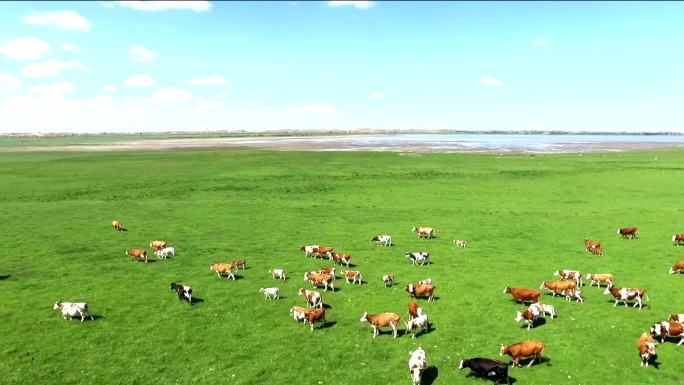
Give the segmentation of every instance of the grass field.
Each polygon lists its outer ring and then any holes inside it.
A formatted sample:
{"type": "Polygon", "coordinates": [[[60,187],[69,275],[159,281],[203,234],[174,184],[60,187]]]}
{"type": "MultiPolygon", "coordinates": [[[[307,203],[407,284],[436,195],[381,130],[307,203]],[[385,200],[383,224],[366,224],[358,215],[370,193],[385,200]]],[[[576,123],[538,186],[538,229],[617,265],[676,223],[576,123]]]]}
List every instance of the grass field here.
{"type": "Polygon", "coordinates": [[[2,218],[0,276],[3,347],[0,356],[0,384],[410,384],[407,363],[410,351],[421,345],[426,350],[429,368],[426,384],[483,383],[457,370],[460,358],[483,357],[498,358],[499,344],[534,339],[545,342],[547,363],[509,371],[519,384],[681,384],[684,347],[671,342],[658,346],[660,368],[640,368],[635,342],[641,332],[670,313],[684,313],[684,277],[666,274],[670,265],[682,257],[683,249],[670,244],[671,234],[684,231],[681,193],[684,189],[684,151],[634,153],[499,156],[466,154],[440,154],[273,152],[245,150],[212,150],[162,153],[0,153],[0,214],[2,218]],[[528,331],[512,319],[522,308],[501,292],[506,285],[536,288],[557,269],[615,273],[617,286],[646,287],[651,299],[643,310],[614,306],[602,289],[584,288],[585,305],[543,295],[543,300],[554,305],[560,316],[528,331]],[[303,272],[330,265],[325,261],[304,258],[297,248],[304,244],[323,244],[351,254],[355,270],[363,272],[364,285],[352,287],[337,279],[338,292],[323,294],[329,323],[314,330],[294,323],[287,310],[305,303],[296,290],[311,287],[302,279],[303,272]],[[431,276],[438,298],[433,304],[419,299],[435,328],[413,340],[407,334],[393,340],[388,330],[373,340],[370,325],[358,322],[363,312],[393,311],[406,318],[407,295],[402,291],[405,284],[431,276]],[[164,239],[177,248],[177,257],[144,265],[123,255],[125,248],[145,247],[152,239],[164,239]],[[65,321],[51,305],[58,300],[90,303],[96,321],[65,321]],[[235,282],[217,278],[208,264],[246,257],[248,266],[235,282]],[[203,301],[190,306],[168,288],[171,281],[190,284],[203,301]],[[433,260],[430,266],[410,266],[404,252],[428,250],[433,260]],[[603,241],[605,256],[591,256],[582,249],[584,237],[603,241]],[[435,226],[438,238],[424,241],[409,231],[413,225],[435,226]],[[616,227],[639,226],[640,240],[619,240],[616,227]],[[279,286],[283,297],[278,301],[265,301],[258,288],[279,286]],[[396,245],[390,248],[375,246],[370,237],[390,233],[396,245]],[[287,270],[289,281],[274,281],[266,271],[276,266],[287,270]],[[400,284],[385,289],[379,281],[388,272],[394,273],[400,284]],[[469,240],[468,249],[458,249],[451,243],[456,237],[469,240]],[[111,220],[120,219],[128,231],[114,232],[111,220]]]}

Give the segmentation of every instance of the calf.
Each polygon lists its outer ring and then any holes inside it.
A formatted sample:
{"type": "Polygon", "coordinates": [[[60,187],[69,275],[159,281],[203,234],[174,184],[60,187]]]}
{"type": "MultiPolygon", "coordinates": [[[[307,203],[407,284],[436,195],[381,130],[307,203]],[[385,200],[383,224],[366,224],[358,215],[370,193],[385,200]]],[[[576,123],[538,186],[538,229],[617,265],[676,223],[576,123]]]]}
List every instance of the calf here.
{"type": "Polygon", "coordinates": [[[405,291],[411,296],[415,298],[422,297],[428,297],[428,302],[433,301],[434,303],[434,292],[435,286],[431,285],[417,284],[410,284],[405,287],[405,291]]]}
{"type": "Polygon", "coordinates": [[[393,286],[395,281],[394,276],[393,274],[387,274],[382,277],[383,284],[386,286],[393,286]]]}
{"type": "Polygon", "coordinates": [[[301,321],[305,321],[306,319],[306,308],[294,306],[290,310],[290,315],[292,316],[296,323],[298,323],[301,321]]]}
{"type": "Polygon", "coordinates": [[[155,252],[156,256],[157,254],[158,259],[167,259],[169,254],[173,255],[175,258],[175,248],[170,246],[168,246],[155,252]]]}
{"type": "Polygon", "coordinates": [[[546,281],[541,283],[540,288],[541,289],[545,288],[551,291],[554,298],[556,294],[560,294],[563,291],[570,290],[574,290],[576,286],[575,282],[571,281],[546,281]]]}
{"type": "Polygon", "coordinates": [[[114,220],[112,223],[113,228],[117,231],[121,231],[123,227],[121,222],[117,220],[114,220]]]}
{"type": "Polygon", "coordinates": [[[621,300],[627,308],[627,300],[635,300],[635,303],[633,307],[639,306],[640,311],[642,308],[642,303],[644,295],[648,299],[646,291],[642,289],[638,288],[627,288],[607,287],[603,294],[605,295],[611,294],[615,298],[614,308],[621,300]]]}
{"type": "Polygon", "coordinates": [[[631,239],[635,239],[638,235],[638,228],[634,227],[629,227],[627,228],[621,228],[617,229],[617,234],[623,237],[624,238],[631,239]]]}
{"type": "Polygon", "coordinates": [[[453,242],[457,247],[462,248],[466,248],[467,246],[467,241],[465,240],[454,240],[453,242]]]}
{"type": "Polygon", "coordinates": [[[680,245],[684,243],[684,234],[680,234],[682,233],[678,234],[674,234],[672,237],[672,242],[676,245],[680,245]]]}
{"type": "Polygon", "coordinates": [[[405,256],[411,260],[413,265],[417,265],[419,261],[421,266],[423,265],[427,262],[429,266],[430,263],[428,259],[430,255],[428,252],[407,252],[405,256]]]}
{"type": "Polygon", "coordinates": [[[72,320],[73,317],[80,316],[81,318],[82,323],[87,315],[92,321],[94,318],[89,311],[89,307],[87,303],[76,303],[57,301],[53,306],[53,310],[61,310],[64,319],[72,320]]]}
{"type": "Polygon", "coordinates": [[[670,268],[669,272],[670,274],[681,273],[683,270],[684,272],[684,260],[681,260],[677,262],[670,268]]]}
{"type": "Polygon", "coordinates": [[[330,275],[313,272],[307,272],[304,276],[304,280],[307,280],[315,287],[323,285],[326,292],[329,286],[334,292],[333,278],[330,275]]]}
{"type": "Polygon", "coordinates": [[[239,259],[231,262],[231,263],[237,271],[240,267],[244,270],[246,267],[246,260],[244,259],[239,259]]]}
{"type": "Polygon", "coordinates": [[[540,295],[540,292],[537,290],[525,288],[512,288],[508,286],[503,291],[504,294],[509,293],[511,294],[513,298],[516,303],[519,301],[523,303],[528,302],[537,302],[540,295]]]}
{"type": "Polygon", "coordinates": [[[436,233],[435,229],[431,227],[416,227],[414,226],[411,231],[417,234],[419,238],[425,238],[427,239],[435,237],[436,233]]]}
{"type": "Polygon", "coordinates": [[[421,330],[424,332],[428,330],[429,326],[429,320],[427,315],[423,314],[408,321],[408,322],[404,321],[407,331],[412,331],[412,338],[415,338],[416,330],[421,330]]]}
{"type": "Polygon", "coordinates": [[[527,326],[528,331],[529,330],[537,319],[537,315],[535,315],[532,311],[528,310],[524,310],[526,311],[520,312],[521,311],[516,312],[516,316],[515,321],[518,322],[525,320],[524,321],[527,326]]]}
{"type": "Polygon", "coordinates": [[[226,275],[226,279],[231,279],[235,280],[234,272],[235,268],[233,264],[227,263],[223,263],[215,262],[210,265],[210,270],[215,271],[220,279],[221,275],[226,275]]]}
{"type": "Polygon", "coordinates": [[[412,352],[408,364],[411,376],[413,383],[413,385],[417,385],[421,384],[422,378],[422,373],[426,368],[426,355],[424,350],[420,347],[412,352]]]}
{"type": "Polygon", "coordinates": [[[371,240],[376,242],[377,245],[388,246],[392,246],[392,237],[389,235],[377,235],[379,236],[374,236],[371,240]]]}
{"type": "Polygon", "coordinates": [[[272,288],[260,288],[259,292],[264,294],[266,299],[279,299],[279,288],[275,287],[270,287],[272,288]]]}
{"type": "Polygon", "coordinates": [[[267,271],[273,275],[271,276],[275,279],[278,279],[285,280],[286,278],[284,269],[270,269],[267,271]]]}
{"type": "Polygon", "coordinates": [[[393,313],[389,313],[369,314],[365,311],[360,320],[360,322],[368,322],[372,326],[373,330],[373,338],[377,337],[380,328],[385,327],[389,325],[393,330],[393,337],[397,339],[397,325],[400,319],[400,315],[393,313]]]}
{"type": "Polygon", "coordinates": [[[664,322],[664,321],[654,325],[650,329],[651,333],[656,337],[660,337],[661,343],[665,342],[666,337],[679,337],[680,339],[677,345],[681,345],[684,344],[684,327],[681,323],[671,322],[664,322]]]}
{"type": "Polygon", "coordinates": [[[684,323],[684,314],[671,314],[669,317],[669,321],[681,323],[684,323]]]}
{"type": "Polygon", "coordinates": [[[178,296],[179,300],[184,300],[184,299],[188,301],[188,303],[192,304],[192,288],[189,286],[184,285],[175,283],[176,282],[172,282],[171,285],[170,289],[176,291],[178,296]]]}
{"type": "Polygon", "coordinates": [[[320,293],[312,290],[306,290],[301,288],[298,293],[299,296],[303,296],[305,298],[307,305],[313,308],[317,307],[321,308],[323,307],[322,298],[320,293]]]}
{"type": "Polygon", "coordinates": [[[125,251],[125,255],[128,255],[134,260],[144,261],[146,264],[148,261],[147,254],[146,250],[142,249],[128,249],[125,251]]]}
{"type": "Polygon", "coordinates": [[[419,316],[423,315],[423,311],[421,306],[420,308],[415,301],[411,300],[408,305],[408,312],[410,319],[414,319],[419,316]]]}
{"type": "Polygon", "coordinates": [[[640,355],[641,361],[641,366],[648,366],[650,361],[653,356],[654,359],[657,355],[656,350],[656,344],[652,336],[645,332],[644,332],[637,341],[636,345],[640,355]]]}
{"type": "Polygon", "coordinates": [[[500,361],[483,358],[474,358],[470,359],[462,359],[459,364],[459,369],[469,368],[472,374],[480,378],[484,378],[496,382],[506,381],[510,385],[511,381],[508,375],[508,365],[500,361]]]}
{"type": "Polygon", "coordinates": [[[601,274],[591,273],[586,275],[586,279],[590,280],[590,288],[595,282],[599,288],[600,286],[601,288],[601,283],[606,282],[608,287],[612,287],[614,277],[613,274],[601,274]]]}
{"type": "Polygon", "coordinates": [[[313,333],[314,323],[318,322],[322,322],[325,321],[325,308],[320,307],[322,308],[312,309],[308,309],[305,313],[306,322],[310,324],[310,329],[313,333]]]}
{"type": "Polygon", "coordinates": [[[540,361],[542,357],[544,346],[543,342],[535,341],[525,341],[507,345],[500,345],[500,357],[506,354],[512,357],[514,367],[515,366],[520,366],[520,360],[527,357],[532,357],[532,359],[526,367],[530,367],[535,361],[540,361]]]}
{"type": "Polygon", "coordinates": [[[575,282],[577,286],[581,286],[583,285],[582,278],[582,274],[580,271],[566,270],[558,270],[554,272],[554,276],[558,277],[562,280],[570,280],[575,282]]]}
{"type": "Polygon", "coordinates": [[[571,301],[576,298],[579,302],[583,304],[583,299],[582,292],[578,290],[568,290],[561,292],[565,297],[566,301],[571,301]]]}
{"type": "Polygon", "coordinates": [[[153,240],[152,242],[151,240],[149,247],[152,248],[153,251],[157,251],[167,247],[167,242],[166,242],[162,240],[153,240]]]}

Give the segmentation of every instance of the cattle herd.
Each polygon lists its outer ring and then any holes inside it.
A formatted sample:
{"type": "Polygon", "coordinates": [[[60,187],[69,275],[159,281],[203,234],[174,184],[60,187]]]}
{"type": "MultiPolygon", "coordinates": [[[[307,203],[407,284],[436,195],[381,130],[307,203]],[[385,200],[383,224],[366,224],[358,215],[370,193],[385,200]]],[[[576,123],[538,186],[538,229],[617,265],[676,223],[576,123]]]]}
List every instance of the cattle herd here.
{"type": "MultiPolygon", "coordinates": [[[[542,282],[539,289],[506,286],[503,293],[511,295],[515,304],[519,302],[528,307],[516,312],[515,322],[523,322],[529,331],[541,317],[556,318],[554,305],[540,302],[541,290],[548,290],[554,298],[557,294],[569,301],[577,300],[581,304],[585,301],[581,289],[584,284],[583,278],[589,282],[589,287],[606,285],[603,294],[612,296],[615,300],[614,307],[621,302],[627,307],[629,301],[633,303],[632,307],[642,309],[644,300],[648,300],[648,294],[644,288],[614,287],[614,275],[606,272],[585,274],[578,270],[559,269],[552,274],[559,280],[542,282]]],[[[637,346],[642,366],[647,366],[656,356],[656,336],[663,344],[668,337],[679,338],[678,346],[684,344],[684,314],[671,314],[668,319],[654,324],[637,339],[637,346]]],[[[325,322],[325,309],[322,295],[319,291],[300,288],[298,294],[306,301],[306,307],[293,306],[289,313],[297,323],[302,322],[309,325],[313,333],[315,324],[325,322]]],[[[472,375],[498,382],[511,382],[508,372],[508,364],[489,358],[473,358],[460,360],[459,369],[469,368],[472,375]]],[[[527,367],[543,359],[544,342],[529,340],[500,346],[499,356],[510,355],[513,366],[521,366],[521,360],[529,359],[527,367]]],[[[359,321],[368,323],[373,328],[373,338],[378,337],[381,328],[391,327],[393,338],[398,338],[398,327],[402,319],[400,315],[392,312],[384,312],[373,314],[364,311],[359,321]]],[[[403,321],[407,333],[411,333],[413,338],[431,328],[429,318],[415,301],[411,299],[408,304],[408,321],[403,321]]],[[[326,258],[335,264],[344,265],[349,269],[351,258],[349,254],[336,252],[332,246],[306,245],[299,248],[305,257],[326,258]]],[[[337,269],[332,266],[314,271],[308,271],[303,274],[304,281],[310,282],[314,289],[319,288],[335,290],[334,282],[337,278],[337,269]]],[[[55,310],[60,310],[64,318],[80,317],[82,323],[86,317],[93,319],[87,303],[75,303],[59,301],[53,305],[55,310]]],[[[414,385],[419,384],[427,364],[426,352],[420,347],[410,354],[409,371],[414,385]]],[[[404,291],[412,298],[424,298],[429,302],[434,300],[435,287],[429,278],[405,286],[404,291]]],[[[209,267],[217,276],[235,280],[235,271],[247,267],[244,258],[229,262],[214,262],[209,267]]],[[[159,260],[175,255],[176,250],[164,241],[154,239],[149,246],[159,260]]],[[[179,300],[193,303],[191,286],[173,282],[169,285],[178,295],[179,300]]],[[[429,253],[424,251],[406,253],[406,257],[415,265],[429,264],[429,253]]],[[[346,283],[351,285],[364,283],[360,271],[340,270],[346,283]]],[[[586,251],[595,255],[604,255],[601,242],[585,238],[584,245],[586,251]]],[[[431,239],[436,237],[436,230],[431,227],[413,227],[412,231],[420,238],[431,239]]],[[[138,261],[148,262],[147,251],[143,249],[126,249],[125,254],[138,261]]],[[[262,288],[258,290],[267,299],[277,301],[280,297],[280,289],[276,287],[262,288]]],[[[639,230],[634,227],[617,229],[617,234],[626,239],[637,239],[639,230]]],[[[392,237],[388,235],[379,235],[371,238],[379,246],[392,246],[392,237]]],[[[272,268],[267,271],[276,280],[286,280],[286,274],[283,268],[272,268]]],[[[668,271],[672,274],[684,272],[684,260],[675,263],[668,271]]],[[[391,287],[395,282],[395,276],[390,273],[382,276],[382,284],[391,287]]],[[[677,245],[684,244],[684,234],[674,234],[671,241],[677,245]]],[[[111,224],[116,231],[123,231],[122,223],[116,220],[111,224]]],[[[468,243],[464,240],[453,240],[458,248],[465,248],[468,243]]]]}

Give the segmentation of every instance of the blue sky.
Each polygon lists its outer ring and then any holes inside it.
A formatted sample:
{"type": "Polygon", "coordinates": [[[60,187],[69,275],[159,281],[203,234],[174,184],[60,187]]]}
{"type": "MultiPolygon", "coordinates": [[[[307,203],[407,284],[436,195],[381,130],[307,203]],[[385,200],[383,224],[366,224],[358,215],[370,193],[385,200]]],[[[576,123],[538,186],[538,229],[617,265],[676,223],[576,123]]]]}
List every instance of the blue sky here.
{"type": "Polygon", "coordinates": [[[360,128],[397,129],[627,131],[684,131],[684,3],[678,2],[452,2],[113,2],[0,2],[0,132],[106,132],[204,130],[353,129],[360,128]]]}

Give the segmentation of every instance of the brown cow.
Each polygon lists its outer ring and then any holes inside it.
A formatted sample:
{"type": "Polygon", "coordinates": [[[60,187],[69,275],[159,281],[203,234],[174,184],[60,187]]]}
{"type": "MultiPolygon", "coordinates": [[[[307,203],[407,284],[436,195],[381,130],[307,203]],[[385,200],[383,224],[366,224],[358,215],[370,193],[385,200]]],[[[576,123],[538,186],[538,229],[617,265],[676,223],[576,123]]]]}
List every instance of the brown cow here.
{"type": "Polygon", "coordinates": [[[680,245],[684,243],[684,234],[680,233],[678,234],[674,234],[672,237],[672,242],[676,245],[680,245]]]}
{"type": "Polygon", "coordinates": [[[684,323],[684,314],[670,314],[668,319],[673,322],[684,323]]]}
{"type": "Polygon", "coordinates": [[[644,332],[637,341],[636,345],[639,351],[641,359],[641,366],[648,366],[651,358],[657,356],[656,349],[656,343],[651,335],[646,332],[644,332]]]}
{"type": "Polygon", "coordinates": [[[380,327],[391,326],[393,330],[393,337],[397,339],[397,325],[400,319],[400,315],[393,313],[389,313],[369,314],[365,311],[360,320],[360,322],[368,322],[372,326],[373,330],[373,339],[379,334],[380,327]]]}
{"type": "Polygon", "coordinates": [[[244,259],[239,259],[231,262],[231,264],[236,268],[234,269],[239,269],[241,266],[243,270],[246,268],[246,260],[244,259]]]}
{"type": "Polygon", "coordinates": [[[573,281],[546,281],[541,283],[540,288],[541,289],[545,288],[551,291],[554,298],[556,294],[561,294],[561,292],[568,290],[574,290],[576,287],[576,283],[573,281]]]}
{"type": "Polygon", "coordinates": [[[593,240],[589,239],[585,239],[584,242],[585,247],[586,251],[590,252],[595,255],[603,255],[603,250],[600,242],[598,241],[593,240]]]}
{"type": "Polygon", "coordinates": [[[586,279],[590,280],[590,288],[595,282],[599,288],[600,287],[602,282],[606,282],[609,287],[613,285],[614,276],[613,274],[605,273],[598,274],[596,273],[590,273],[586,275],[586,279]]]}
{"type": "Polygon", "coordinates": [[[314,248],[312,254],[313,258],[319,257],[322,258],[327,255],[328,259],[334,251],[333,247],[329,246],[319,246],[321,247],[314,248]]]}
{"type": "Polygon", "coordinates": [[[526,367],[530,367],[535,361],[540,361],[542,357],[544,346],[543,342],[535,341],[525,341],[507,345],[500,345],[500,356],[507,354],[512,357],[514,367],[515,366],[520,366],[520,360],[527,357],[532,357],[532,359],[526,367]]]}
{"type": "Polygon", "coordinates": [[[669,272],[670,274],[681,273],[683,270],[684,272],[684,260],[681,260],[677,262],[670,268],[669,272]]]}
{"type": "Polygon", "coordinates": [[[151,240],[149,247],[153,249],[155,252],[167,247],[167,242],[160,240],[153,240],[152,242],[151,240]]]}
{"type": "Polygon", "coordinates": [[[322,298],[321,293],[311,290],[306,290],[300,287],[298,294],[299,296],[303,296],[305,298],[307,305],[314,308],[319,307],[323,307],[322,298]]]}
{"type": "Polygon", "coordinates": [[[348,265],[347,266],[348,269],[351,260],[351,256],[349,254],[345,253],[337,253],[333,251],[332,251],[327,255],[329,255],[329,259],[333,261],[335,263],[348,265]]]}
{"type": "Polygon", "coordinates": [[[329,286],[334,292],[333,278],[327,274],[323,274],[315,272],[307,272],[304,276],[304,280],[311,282],[314,287],[320,286],[320,285],[324,286],[326,292],[329,286]]]}
{"type": "Polygon", "coordinates": [[[125,251],[125,255],[129,255],[134,260],[144,261],[146,264],[148,261],[147,254],[146,250],[142,249],[128,249],[125,251]]]}
{"type": "Polygon", "coordinates": [[[421,297],[428,297],[428,302],[433,301],[434,303],[434,292],[435,286],[428,284],[410,284],[405,287],[405,291],[411,296],[416,298],[421,297]]]}
{"type": "Polygon", "coordinates": [[[537,290],[525,288],[512,288],[508,286],[503,291],[504,294],[509,293],[512,295],[515,302],[521,301],[522,303],[529,302],[534,303],[532,302],[537,302],[540,295],[540,292],[537,290]]]}
{"type": "Polygon", "coordinates": [[[416,302],[414,301],[410,301],[408,305],[408,313],[410,317],[410,319],[413,319],[423,314],[422,307],[418,306],[416,302]]]}
{"type": "Polygon", "coordinates": [[[357,282],[360,286],[362,282],[362,277],[361,272],[357,271],[352,271],[342,270],[342,274],[348,284],[350,283],[353,284],[357,282]]]}
{"type": "Polygon", "coordinates": [[[617,229],[617,234],[621,235],[624,238],[631,239],[635,239],[638,235],[638,228],[634,227],[629,227],[627,228],[621,228],[617,229]]]}
{"type": "Polygon", "coordinates": [[[655,336],[660,336],[661,343],[665,342],[666,337],[680,337],[680,342],[676,345],[680,345],[684,344],[684,327],[681,323],[671,322],[660,322],[651,327],[650,332],[655,336]]]}
{"type": "Polygon", "coordinates": [[[310,309],[306,309],[305,314],[306,322],[310,323],[310,329],[313,333],[314,323],[317,322],[321,322],[325,321],[325,308],[321,307],[322,308],[310,309]]]}
{"type": "Polygon", "coordinates": [[[115,219],[112,223],[113,228],[117,231],[121,231],[122,229],[122,225],[120,221],[116,220],[115,219]]]}
{"type": "Polygon", "coordinates": [[[235,280],[234,272],[235,266],[229,263],[223,263],[215,262],[210,265],[210,270],[215,271],[220,279],[221,275],[226,275],[226,279],[231,279],[235,280]]]}
{"type": "Polygon", "coordinates": [[[330,275],[333,279],[336,279],[336,268],[327,267],[327,268],[318,269],[320,270],[318,272],[322,274],[326,274],[330,275]]]}
{"type": "Polygon", "coordinates": [[[436,232],[434,228],[430,227],[418,227],[414,226],[411,231],[417,234],[419,238],[423,237],[424,238],[434,238],[436,234],[436,232]]]}

